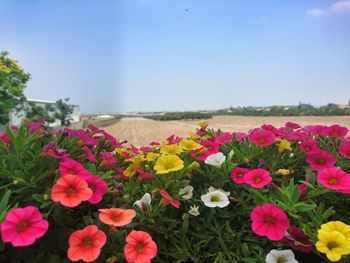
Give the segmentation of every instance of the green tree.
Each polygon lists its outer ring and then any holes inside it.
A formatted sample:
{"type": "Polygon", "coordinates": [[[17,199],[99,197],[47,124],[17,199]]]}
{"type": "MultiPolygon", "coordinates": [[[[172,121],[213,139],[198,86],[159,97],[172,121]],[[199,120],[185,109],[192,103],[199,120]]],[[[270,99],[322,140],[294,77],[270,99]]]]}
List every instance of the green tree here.
{"type": "Polygon", "coordinates": [[[17,61],[13,59],[8,57],[8,52],[4,51],[0,53],[0,124],[7,124],[9,120],[9,113],[14,109],[18,108],[26,100],[23,93],[27,82],[30,78],[30,74],[24,72],[24,69],[19,65],[17,61]]]}
{"type": "Polygon", "coordinates": [[[56,112],[54,115],[55,118],[60,120],[61,124],[61,126],[69,126],[72,120],[71,115],[73,112],[73,106],[68,104],[69,100],[69,98],[63,99],[65,100],[60,99],[57,101],[56,102],[56,112]]]}
{"type": "Polygon", "coordinates": [[[28,105],[25,109],[26,115],[25,113],[26,119],[27,121],[32,122],[37,121],[42,118],[45,118],[46,123],[51,123],[55,121],[55,119],[54,115],[56,111],[56,110],[55,106],[51,104],[47,104],[44,106],[37,105],[36,103],[29,101],[28,100],[28,105]]]}

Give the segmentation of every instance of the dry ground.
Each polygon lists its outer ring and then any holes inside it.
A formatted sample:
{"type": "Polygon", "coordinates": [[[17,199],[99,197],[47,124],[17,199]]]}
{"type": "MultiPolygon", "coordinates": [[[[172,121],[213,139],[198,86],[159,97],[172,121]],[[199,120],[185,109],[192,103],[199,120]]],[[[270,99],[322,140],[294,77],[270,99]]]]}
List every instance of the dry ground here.
{"type": "MultiPolygon", "coordinates": [[[[147,145],[150,141],[161,141],[173,134],[178,136],[185,137],[188,135],[187,131],[194,131],[197,125],[198,121],[189,120],[177,121],[156,121],[138,117],[136,118],[124,118],[112,125],[103,128],[120,140],[125,140],[137,146],[147,145]]],[[[345,126],[350,129],[350,116],[314,117],[255,117],[233,116],[215,116],[209,120],[209,127],[216,129],[220,128],[225,131],[248,131],[249,129],[257,127],[263,124],[272,124],[278,127],[282,126],[289,121],[298,123],[303,126],[321,124],[326,125],[339,124],[345,126]]]]}

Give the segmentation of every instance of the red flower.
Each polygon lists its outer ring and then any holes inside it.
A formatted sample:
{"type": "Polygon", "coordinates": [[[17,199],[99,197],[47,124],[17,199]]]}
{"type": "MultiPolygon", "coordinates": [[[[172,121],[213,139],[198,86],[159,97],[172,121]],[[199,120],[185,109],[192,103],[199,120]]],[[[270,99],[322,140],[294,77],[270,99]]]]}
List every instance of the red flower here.
{"type": "Polygon", "coordinates": [[[128,263],[149,263],[157,254],[158,249],[156,243],[153,241],[151,236],[147,232],[132,230],[126,238],[126,245],[124,251],[125,258],[128,263]]]}
{"type": "Polygon", "coordinates": [[[300,152],[301,151],[305,153],[308,153],[314,151],[318,149],[317,144],[318,146],[318,141],[311,139],[308,140],[303,142],[299,145],[300,152]]]}
{"type": "Polygon", "coordinates": [[[261,147],[273,144],[274,143],[275,135],[271,132],[260,128],[256,128],[256,129],[251,130],[248,135],[248,140],[261,147]]]}
{"type": "Polygon", "coordinates": [[[77,161],[74,160],[70,158],[65,158],[60,162],[59,167],[60,174],[63,176],[67,174],[81,176],[90,175],[89,171],[85,169],[83,165],[77,161]]]}
{"type": "Polygon", "coordinates": [[[163,199],[167,205],[169,203],[176,208],[179,208],[180,206],[180,202],[178,200],[174,199],[170,196],[168,192],[163,189],[162,188],[159,192],[163,198],[163,199]]]}
{"type": "Polygon", "coordinates": [[[345,190],[350,189],[350,175],[347,173],[341,170],[334,168],[328,168],[324,169],[318,173],[317,178],[318,183],[319,183],[325,187],[334,190],[345,190]]]}
{"type": "Polygon", "coordinates": [[[247,172],[251,171],[250,170],[246,168],[237,167],[233,169],[230,174],[231,178],[232,181],[238,184],[243,184],[244,182],[244,176],[247,172]]]}
{"type": "Polygon", "coordinates": [[[202,148],[194,150],[191,153],[192,156],[196,156],[195,158],[198,160],[204,161],[209,155],[214,154],[219,152],[220,146],[218,143],[208,140],[203,140],[199,141],[199,144],[203,146],[202,148]]]}
{"type": "Polygon", "coordinates": [[[339,154],[346,158],[346,159],[350,159],[350,140],[343,140],[341,144],[338,149],[339,154]]]}
{"type": "Polygon", "coordinates": [[[71,261],[77,261],[82,260],[85,262],[90,262],[94,261],[100,256],[101,248],[105,245],[106,241],[106,236],[104,232],[99,230],[96,225],[89,225],[81,230],[76,231],[72,233],[69,239],[69,248],[67,253],[68,257],[71,261]]]}
{"type": "Polygon", "coordinates": [[[56,202],[60,202],[63,205],[69,207],[75,207],[79,205],[83,201],[90,199],[93,194],[93,192],[88,186],[87,182],[79,177],[79,176],[67,174],[57,180],[56,184],[53,186],[51,194],[51,199],[56,202]]]}
{"type": "Polygon", "coordinates": [[[100,212],[99,217],[100,221],[106,224],[111,225],[118,227],[123,226],[130,224],[132,220],[136,215],[136,214],[135,210],[131,209],[109,208],[111,209],[99,209],[100,212]]]}
{"type": "Polygon", "coordinates": [[[261,188],[267,185],[272,181],[272,177],[270,176],[270,172],[264,169],[258,168],[259,169],[255,169],[248,172],[244,175],[244,183],[248,184],[255,188],[261,188]]]}
{"type": "Polygon", "coordinates": [[[220,145],[224,145],[230,143],[232,140],[233,136],[232,134],[228,132],[225,132],[219,135],[215,138],[215,142],[219,144],[220,145]]]}
{"type": "Polygon", "coordinates": [[[309,153],[308,154],[306,160],[306,161],[310,166],[313,170],[320,171],[326,168],[330,168],[334,166],[336,162],[336,158],[333,155],[326,151],[318,149],[309,153]]]}
{"type": "Polygon", "coordinates": [[[337,139],[343,137],[345,137],[348,132],[348,129],[346,127],[342,127],[338,125],[333,125],[328,127],[327,127],[323,129],[321,133],[323,136],[327,136],[333,139],[337,139]]]}
{"type": "Polygon", "coordinates": [[[311,126],[307,126],[303,127],[303,130],[309,133],[315,135],[319,135],[317,136],[321,135],[322,131],[326,128],[326,126],[318,125],[309,125],[311,126]]]}
{"type": "Polygon", "coordinates": [[[312,251],[313,249],[313,245],[311,240],[309,236],[305,234],[301,228],[297,227],[291,227],[286,233],[286,238],[290,243],[293,250],[302,251],[300,252],[308,253],[312,251]]]}
{"type": "Polygon", "coordinates": [[[288,229],[290,225],[287,215],[278,207],[272,204],[263,204],[265,205],[255,207],[252,211],[250,217],[253,222],[251,227],[254,233],[261,236],[265,236],[269,239],[274,241],[278,241],[282,239],[285,235],[286,230],[288,229]]]}

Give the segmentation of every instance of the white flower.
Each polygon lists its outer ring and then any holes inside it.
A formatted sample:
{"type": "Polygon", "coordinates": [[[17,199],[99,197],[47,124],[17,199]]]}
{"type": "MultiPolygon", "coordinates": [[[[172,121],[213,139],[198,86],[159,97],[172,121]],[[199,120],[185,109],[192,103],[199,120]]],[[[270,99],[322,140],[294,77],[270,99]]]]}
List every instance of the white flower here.
{"type": "Polygon", "coordinates": [[[205,160],[205,162],[206,164],[215,166],[219,168],[226,159],[226,157],[223,153],[219,152],[218,153],[209,155],[205,160]]]}
{"type": "Polygon", "coordinates": [[[188,213],[194,216],[196,216],[200,215],[199,210],[199,206],[193,205],[195,206],[190,206],[190,211],[189,209],[188,213]]]}
{"type": "Polygon", "coordinates": [[[188,200],[192,198],[193,194],[193,187],[189,185],[185,187],[180,189],[179,191],[179,195],[181,195],[183,199],[188,200]]]}
{"type": "Polygon", "coordinates": [[[266,263],[281,263],[279,262],[288,263],[298,263],[298,262],[295,258],[295,256],[291,249],[285,250],[278,250],[272,249],[267,255],[265,261],[266,259],[266,263]]]}
{"type": "Polygon", "coordinates": [[[226,192],[222,189],[217,189],[211,186],[208,188],[209,193],[210,192],[213,192],[217,190],[218,190],[222,192],[228,196],[230,196],[230,192],[226,192]]]}
{"type": "Polygon", "coordinates": [[[134,202],[133,206],[136,205],[140,207],[142,210],[145,205],[150,205],[151,201],[151,195],[149,193],[145,193],[143,197],[139,200],[135,201],[135,204],[134,202]]]}
{"type": "Polygon", "coordinates": [[[212,191],[207,193],[207,194],[202,195],[201,198],[202,202],[208,207],[218,207],[222,208],[227,206],[230,203],[227,195],[224,191],[219,189],[219,190],[212,191]]]}

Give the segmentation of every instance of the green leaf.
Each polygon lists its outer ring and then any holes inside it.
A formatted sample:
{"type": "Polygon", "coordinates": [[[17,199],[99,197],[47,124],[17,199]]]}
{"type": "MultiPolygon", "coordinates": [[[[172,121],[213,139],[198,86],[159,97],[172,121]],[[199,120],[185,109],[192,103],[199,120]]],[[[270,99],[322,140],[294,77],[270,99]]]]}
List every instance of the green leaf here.
{"type": "Polygon", "coordinates": [[[7,208],[8,202],[11,194],[11,190],[7,190],[4,194],[0,202],[0,214],[4,212],[7,208]]]}

